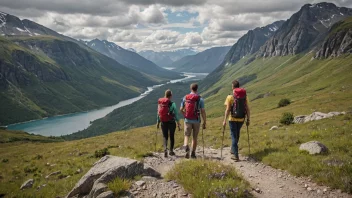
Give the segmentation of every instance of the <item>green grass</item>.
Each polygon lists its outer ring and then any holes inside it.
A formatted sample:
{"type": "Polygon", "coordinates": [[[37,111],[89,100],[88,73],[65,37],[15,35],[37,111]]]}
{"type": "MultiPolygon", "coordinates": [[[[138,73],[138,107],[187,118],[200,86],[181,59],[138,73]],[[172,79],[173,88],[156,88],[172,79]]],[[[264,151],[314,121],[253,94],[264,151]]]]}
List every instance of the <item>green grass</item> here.
{"type": "Polygon", "coordinates": [[[207,197],[211,198],[220,197],[252,197],[248,192],[250,186],[248,182],[244,181],[242,177],[238,175],[234,167],[224,165],[218,162],[212,161],[192,160],[190,161],[186,160],[176,164],[175,166],[166,176],[167,179],[174,180],[181,184],[187,192],[191,193],[195,198],[200,198],[207,197]]]}
{"type": "Polygon", "coordinates": [[[333,26],[330,32],[330,34],[336,33],[338,32],[352,28],[352,17],[347,17],[347,18],[339,22],[334,25],[333,26]]]}
{"type": "Polygon", "coordinates": [[[56,142],[63,141],[63,139],[59,137],[46,137],[38,135],[30,134],[20,131],[12,131],[4,130],[0,129],[0,143],[22,142],[41,142],[45,143],[52,142],[56,142]]]}
{"type": "Polygon", "coordinates": [[[108,183],[108,188],[113,192],[116,197],[119,197],[125,195],[126,193],[130,188],[132,184],[133,183],[129,180],[118,178],[116,178],[116,179],[108,183]]]}
{"type": "MultiPolygon", "coordinates": [[[[249,99],[258,98],[250,103],[252,125],[250,129],[252,150],[256,158],[276,168],[288,170],[292,174],[300,176],[311,176],[315,182],[341,189],[346,192],[352,193],[352,150],[352,144],[350,140],[352,136],[351,120],[344,116],[340,116],[329,119],[306,123],[280,127],[279,131],[268,131],[272,126],[278,125],[283,113],[291,112],[295,115],[307,115],[317,111],[323,112],[340,111],[351,111],[352,105],[352,80],[351,76],[352,70],[352,55],[344,56],[339,58],[318,60],[312,58],[312,54],[291,56],[264,58],[257,59],[247,65],[244,64],[249,57],[244,58],[234,65],[230,65],[219,70],[216,78],[206,78],[200,85],[208,88],[202,90],[207,97],[206,102],[208,116],[221,123],[224,110],[223,104],[227,94],[231,93],[231,81],[252,74],[256,74],[257,78],[252,80],[245,85],[249,99]],[[331,151],[326,155],[312,156],[298,151],[300,143],[316,140],[326,145],[331,151]],[[344,163],[339,167],[330,167],[323,161],[335,159],[344,163]],[[282,98],[290,98],[292,104],[278,109],[277,105],[282,98]],[[266,93],[270,93],[269,97],[263,97],[266,93]]],[[[211,135],[207,138],[213,138],[216,145],[220,145],[220,124],[217,124],[217,128],[214,133],[212,126],[208,130],[211,135]]],[[[246,138],[241,138],[240,143],[241,153],[248,154],[246,138]]]]}

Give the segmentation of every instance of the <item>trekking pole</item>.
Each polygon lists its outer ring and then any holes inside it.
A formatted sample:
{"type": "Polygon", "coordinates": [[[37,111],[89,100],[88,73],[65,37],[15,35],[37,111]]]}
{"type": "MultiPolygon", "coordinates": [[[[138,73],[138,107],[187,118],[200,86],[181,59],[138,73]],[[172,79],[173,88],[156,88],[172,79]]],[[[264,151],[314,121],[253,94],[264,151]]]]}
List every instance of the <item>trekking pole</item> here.
{"type": "Polygon", "coordinates": [[[222,136],[222,140],[221,151],[221,155],[220,160],[222,160],[222,154],[223,148],[224,136],[225,130],[225,126],[223,126],[222,136]]]}
{"type": "Polygon", "coordinates": [[[203,149],[203,159],[205,159],[205,153],[204,148],[205,146],[204,139],[203,126],[202,128],[202,135],[203,149]]]}
{"type": "Polygon", "coordinates": [[[155,154],[157,150],[157,139],[158,127],[155,134],[155,154]]]}
{"type": "Polygon", "coordinates": [[[248,128],[249,128],[247,124],[247,133],[248,140],[249,154],[249,158],[251,154],[250,149],[250,144],[249,133],[249,129],[248,128]]]}

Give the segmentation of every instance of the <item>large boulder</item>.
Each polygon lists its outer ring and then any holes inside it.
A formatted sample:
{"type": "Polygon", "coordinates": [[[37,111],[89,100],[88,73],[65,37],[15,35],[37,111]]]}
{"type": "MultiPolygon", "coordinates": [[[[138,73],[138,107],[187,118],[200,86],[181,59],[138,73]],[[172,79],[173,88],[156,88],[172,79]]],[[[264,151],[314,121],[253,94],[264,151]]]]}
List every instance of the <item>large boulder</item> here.
{"type": "MultiPolygon", "coordinates": [[[[143,163],[130,159],[107,155],[102,158],[94,164],[92,168],[82,177],[72,190],[66,197],[84,197],[91,198],[102,197],[104,192],[107,188],[106,184],[113,180],[117,177],[124,178],[132,178],[138,175],[142,175],[144,172],[144,167],[143,163]]],[[[108,197],[112,195],[109,194],[108,197]]],[[[104,197],[106,196],[104,193],[104,197]]]]}
{"type": "Polygon", "coordinates": [[[30,179],[28,180],[22,184],[20,188],[21,190],[29,188],[32,188],[33,187],[34,181],[33,179],[30,179]]]}
{"type": "Polygon", "coordinates": [[[345,112],[331,112],[327,113],[317,112],[313,112],[312,114],[308,115],[300,115],[295,117],[293,123],[299,124],[301,123],[305,123],[307,122],[319,120],[329,118],[340,115],[345,114],[345,112]]]}
{"type": "Polygon", "coordinates": [[[324,145],[321,143],[317,141],[312,141],[305,143],[301,144],[299,150],[303,150],[309,152],[309,154],[313,155],[316,154],[321,154],[326,153],[328,152],[328,148],[324,145]]]}

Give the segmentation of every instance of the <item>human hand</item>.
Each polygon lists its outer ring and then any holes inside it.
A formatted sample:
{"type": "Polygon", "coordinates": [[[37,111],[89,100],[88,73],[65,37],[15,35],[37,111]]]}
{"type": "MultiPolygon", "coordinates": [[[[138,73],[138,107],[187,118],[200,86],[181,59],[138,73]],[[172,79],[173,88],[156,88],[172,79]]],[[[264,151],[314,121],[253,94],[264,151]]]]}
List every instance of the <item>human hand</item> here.
{"type": "Polygon", "coordinates": [[[224,129],[226,126],[226,122],[227,124],[226,120],[222,122],[224,123],[222,124],[224,129]]]}
{"type": "Polygon", "coordinates": [[[178,129],[178,131],[181,131],[181,127],[180,123],[177,123],[178,129]]]}
{"type": "Polygon", "coordinates": [[[160,123],[157,123],[157,129],[159,129],[160,125],[160,123]]]}
{"type": "Polygon", "coordinates": [[[246,124],[247,128],[250,124],[250,120],[247,120],[246,124]]]}
{"type": "Polygon", "coordinates": [[[203,125],[203,129],[206,129],[206,122],[204,122],[203,125]]]}

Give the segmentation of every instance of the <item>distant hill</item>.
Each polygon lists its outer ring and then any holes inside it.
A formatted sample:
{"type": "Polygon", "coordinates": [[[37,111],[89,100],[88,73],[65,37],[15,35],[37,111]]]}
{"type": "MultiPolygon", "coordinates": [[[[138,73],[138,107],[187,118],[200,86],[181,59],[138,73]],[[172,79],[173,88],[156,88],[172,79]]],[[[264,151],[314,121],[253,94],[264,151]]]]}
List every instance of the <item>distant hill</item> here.
{"type": "Polygon", "coordinates": [[[171,51],[163,51],[157,52],[150,50],[143,51],[139,52],[140,55],[153,62],[157,64],[158,66],[163,67],[169,67],[169,65],[178,60],[184,57],[189,55],[193,55],[197,53],[194,49],[190,48],[191,49],[183,49],[171,51]]]}
{"type": "Polygon", "coordinates": [[[21,20],[17,17],[0,12],[0,65],[0,113],[0,125],[4,125],[56,115],[89,110],[118,103],[122,100],[137,96],[149,86],[157,83],[152,77],[129,68],[71,38],[65,36],[29,20],[21,20]]]}
{"type": "Polygon", "coordinates": [[[182,58],[169,65],[169,67],[175,68],[174,71],[185,72],[190,72],[209,73],[211,72],[218,67],[223,60],[226,54],[227,54],[231,47],[229,46],[225,46],[227,47],[216,47],[208,49],[195,55],[190,55],[182,58]]]}
{"type": "Polygon", "coordinates": [[[141,56],[132,50],[130,49],[125,49],[115,44],[115,43],[104,40],[95,39],[88,42],[83,42],[88,46],[93,49],[115,60],[123,65],[127,66],[138,71],[154,76],[155,78],[168,79],[173,79],[180,78],[180,75],[178,73],[164,69],[158,66],[154,63],[141,56]]]}

